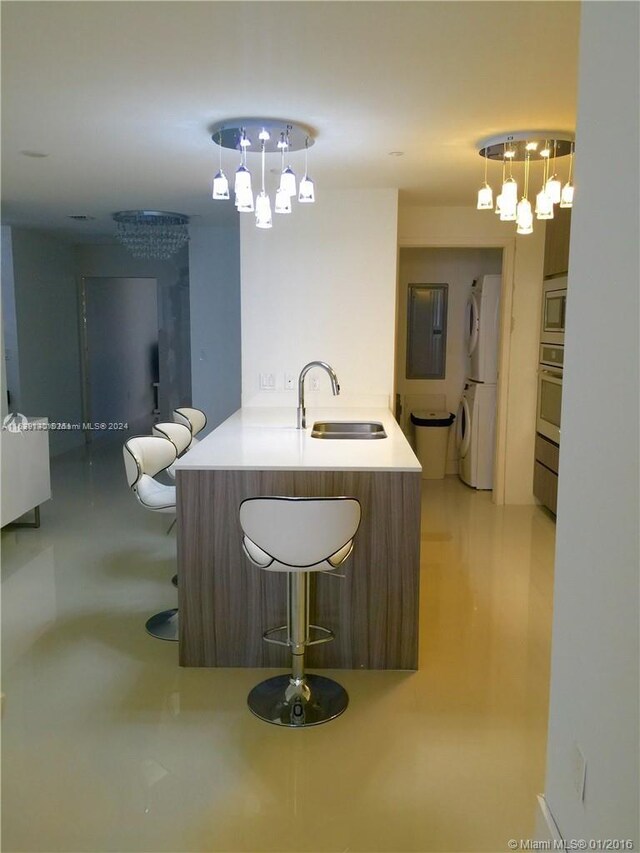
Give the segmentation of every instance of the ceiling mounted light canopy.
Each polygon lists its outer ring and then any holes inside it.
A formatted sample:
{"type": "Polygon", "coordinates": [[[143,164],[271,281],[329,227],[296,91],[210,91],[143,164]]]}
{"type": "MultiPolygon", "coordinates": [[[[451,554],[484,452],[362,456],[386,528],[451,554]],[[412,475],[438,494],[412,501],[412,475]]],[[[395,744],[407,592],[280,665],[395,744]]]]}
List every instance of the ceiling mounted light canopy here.
{"type": "Polygon", "coordinates": [[[502,221],[517,221],[517,234],[530,234],[533,230],[533,213],[529,199],[529,179],[531,167],[536,162],[542,161],[542,181],[540,190],[536,196],[535,214],[537,219],[552,219],[554,206],[571,207],[573,203],[574,188],[572,182],[573,159],[575,144],[573,134],[555,131],[524,131],[489,138],[479,142],[479,154],[484,160],[484,181],[477,194],[477,210],[493,209],[493,191],[488,181],[488,164],[490,160],[502,162],[502,182],[501,191],[496,198],[495,211],[502,221]],[[568,155],[570,159],[567,181],[563,187],[556,171],[556,159],[568,155]],[[513,175],[514,168],[513,163],[524,162],[524,192],[519,199],[517,182],[513,175]]]}
{"type": "Polygon", "coordinates": [[[180,213],[149,210],[130,210],[113,213],[112,217],[117,225],[117,239],[137,258],[168,259],[184,245],[189,239],[188,229],[189,217],[180,213]]]}
{"type": "Polygon", "coordinates": [[[272,204],[265,187],[265,159],[267,154],[276,153],[280,155],[280,170],[271,170],[280,176],[275,195],[274,212],[280,214],[290,214],[292,209],[292,199],[297,198],[300,203],[313,203],[315,199],[314,184],[308,175],[308,150],[314,143],[313,135],[309,129],[290,121],[264,118],[237,118],[218,123],[212,129],[212,139],[219,147],[219,166],[213,182],[213,200],[225,200],[229,198],[229,187],[222,165],[222,149],[227,148],[239,152],[239,162],[236,168],[234,185],[235,205],[240,212],[255,212],[257,228],[268,229],[272,227],[272,204]],[[252,186],[252,176],[247,164],[247,152],[261,154],[261,187],[255,198],[252,186]],[[296,175],[287,160],[290,153],[305,149],[305,174],[297,188],[296,175]]]}

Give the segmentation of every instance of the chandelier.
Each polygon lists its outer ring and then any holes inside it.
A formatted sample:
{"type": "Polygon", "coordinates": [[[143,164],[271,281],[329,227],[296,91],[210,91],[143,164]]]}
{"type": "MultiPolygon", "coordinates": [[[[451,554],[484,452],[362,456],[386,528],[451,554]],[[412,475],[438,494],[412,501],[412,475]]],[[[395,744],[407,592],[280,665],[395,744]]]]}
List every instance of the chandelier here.
{"type": "Polygon", "coordinates": [[[138,259],[168,259],[189,240],[188,229],[189,217],[179,213],[148,210],[130,210],[113,213],[113,218],[117,225],[117,239],[138,259]]]}
{"type": "Polygon", "coordinates": [[[229,181],[223,169],[222,160],[222,148],[228,148],[238,152],[239,159],[235,168],[234,190],[235,206],[240,213],[254,213],[257,228],[268,229],[273,225],[272,210],[277,214],[290,214],[292,210],[292,200],[296,198],[299,204],[315,203],[315,184],[308,174],[308,150],[314,141],[310,131],[290,121],[262,118],[237,118],[219,123],[212,128],[212,140],[219,146],[219,168],[213,180],[213,200],[230,200],[229,181]],[[275,170],[279,175],[273,207],[265,186],[265,159],[267,153],[280,154],[280,168],[275,170]],[[260,188],[254,197],[251,174],[247,165],[247,155],[251,147],[261,154],[261,175],[260,188]],[[297,178],[289,162],[289,153],[304,149],[304,174],[297,186],[297,178]]]}
{"type": "Polygon", "coordinates": [[[555,205],[565,208],[573,207],[574,187],[572,182],[575,145],[573,134],[553,131],[525,131],[489,138],[479,143],[479,153],[484,159],[484,181],[477,194],[477,210],[495,210],[501,221],[515,221],[518,234],[532,234],[534,213],[538,220],[553,219],[555,205]],[[502,162],[502,185],[494,206],[493,191],[488,181],[488,164],[490,160],[502,162]],[[529,184],[532,164],[542,163],[540,189],[536,196],[534,210],[529,199],[529,184]],[[556,160],[569,154],[568,176],[563,185],[556,171],[556,160]],[[522,191],[520,193],[514,173],[514,162],[524,162],[522,191]]]}

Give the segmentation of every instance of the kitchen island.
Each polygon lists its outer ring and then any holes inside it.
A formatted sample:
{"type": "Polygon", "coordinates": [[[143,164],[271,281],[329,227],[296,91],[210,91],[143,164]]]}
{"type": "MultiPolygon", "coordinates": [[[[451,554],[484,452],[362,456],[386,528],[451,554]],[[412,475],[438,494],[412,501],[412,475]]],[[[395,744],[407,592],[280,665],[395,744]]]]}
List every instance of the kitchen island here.
{"type": "Polygon", "coordinates": [[[238,513],[242,499],[260,495],[311,496],[354,496],[361,502],[362,518],[352,555],[344,567],[345,578],[317,573],[313,580],[311,622],[335,630],[336,641],[307,649],[308,666],[314,667],[416,670],[418,666],[418,621],[421,466],[392,415],[387,409],[318,408],[309,410],[306,430],[297,430],[295,408],[241,408],[184,456],[176,467],[180,640],[181,666],[209,667],[251,666],[286,667],[290,659],[287,649],[262,642],[263,631],[286,622],[286,575],[257,569],[244,555],[238,513]],[[312,438],[312,423],[319,421],[376,421],[383,424],[388,438],[361,441],[312,438]]]}

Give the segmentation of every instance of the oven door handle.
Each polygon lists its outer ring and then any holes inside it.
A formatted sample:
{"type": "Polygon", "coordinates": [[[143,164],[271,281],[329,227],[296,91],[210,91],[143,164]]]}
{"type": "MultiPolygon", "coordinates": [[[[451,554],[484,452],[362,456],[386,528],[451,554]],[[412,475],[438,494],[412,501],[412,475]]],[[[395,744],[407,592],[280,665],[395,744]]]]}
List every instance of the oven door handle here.
{"type": "Polygon", "coordinates": [[[554,371],[543,368],[539,368],[538,373],[540,375],[546,375],[555,379],[562,380],[564,374],[560,371],[554,371]]]}

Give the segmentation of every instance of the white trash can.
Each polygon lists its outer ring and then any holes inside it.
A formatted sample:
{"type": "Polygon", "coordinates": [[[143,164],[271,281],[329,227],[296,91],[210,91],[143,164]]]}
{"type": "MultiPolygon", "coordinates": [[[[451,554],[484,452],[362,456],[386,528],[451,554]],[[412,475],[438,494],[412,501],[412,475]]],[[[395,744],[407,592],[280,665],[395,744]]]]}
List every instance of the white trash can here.
{"type": "Polygon", "coordinates": [[[445,475],[449,434],[449,428],[455,419],[455,415],[446,411],[433,411],[419,410],[411,413],[411,421],[414,426],[416,438],[416,450],[418,458],[422,466],[422,479],[442,479],[445,475]]]}

